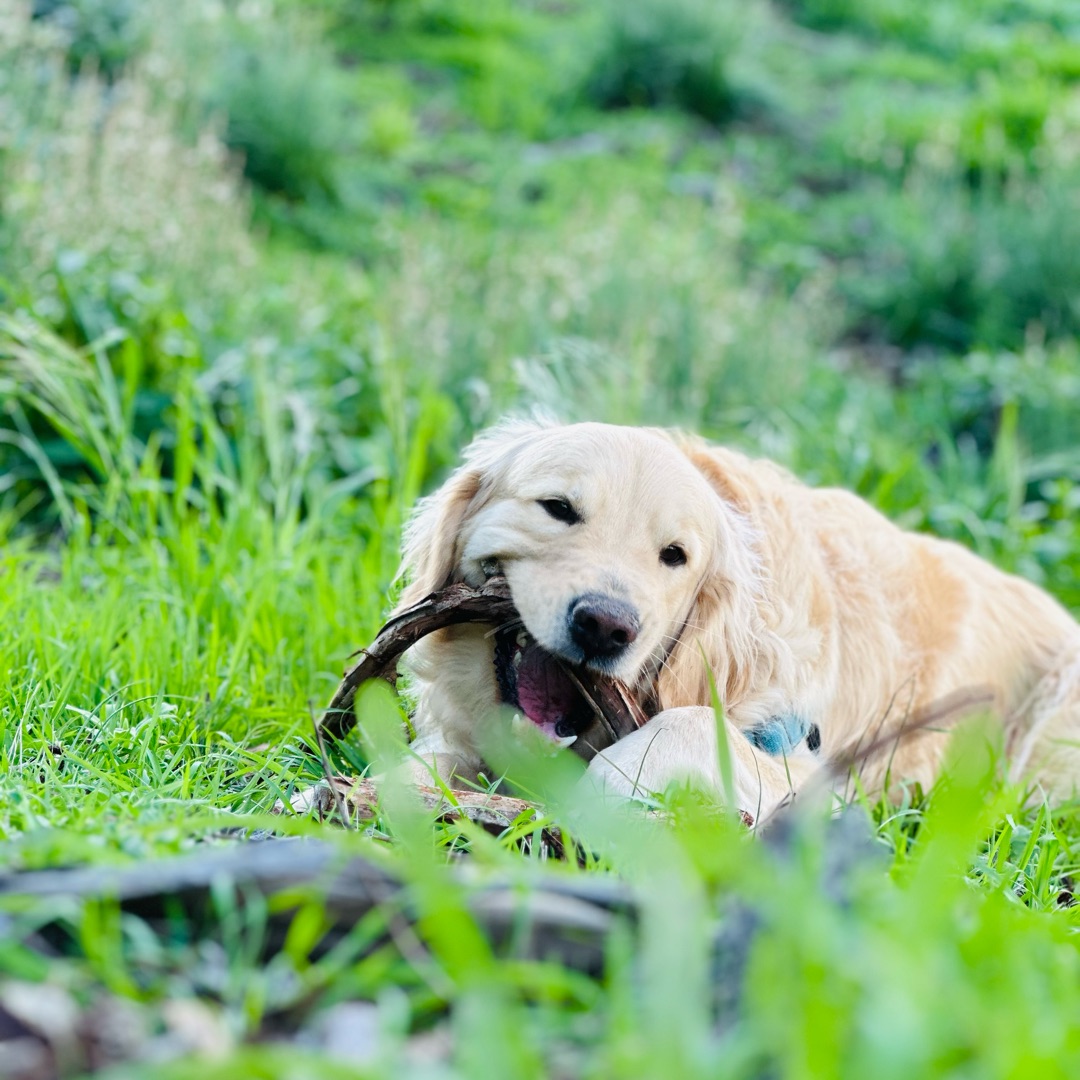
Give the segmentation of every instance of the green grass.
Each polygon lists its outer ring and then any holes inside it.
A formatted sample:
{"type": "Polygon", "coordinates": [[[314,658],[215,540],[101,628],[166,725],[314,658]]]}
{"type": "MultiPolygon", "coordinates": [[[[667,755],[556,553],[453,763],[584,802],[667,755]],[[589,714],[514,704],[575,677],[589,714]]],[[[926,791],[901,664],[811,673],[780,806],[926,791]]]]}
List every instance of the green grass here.
{"type": "MultiPolygon", "coordinates": [[[[781,461],[812,482],[849,486],[903,524],[952,537],[1046,587],[1080,613],[1080,375],[1067,248],[1076,62],[1068,3],[939,4],[928,14],[877,0],[763,6],[723,48],[724,127],[707,126],[676,93],[601,112],[588,99],[590,62],[626,76],[640,61],[606,6],[353,0],[248,5],[209,21],[194,3],[179,23],[126,24],[127,3],[71,6],[68,47],[14,12],[0,47],[0,417],[0,865],[13,869],[146,860],[230,842],[234,826],[316,833],[392,866],[409,884],[420,944],[379,943],[387,913],[363,920],[337,950],[313,959],[320,896],[310,893],[283,947],[265,958],[266,907],[221,890],[205,938],[158,937],[107,902],[58,901],[0,923],[0,977],[61,985],[85,1003],[110,990],[156,1030],[172,1003],[199,1000],[232,1040],[225,1058],[130,1066],[122,1076],[448,1076],[1003,1077],[1076,1075],[1080,960],[1072,895],[1080,857],[1078,807],[1049,808],[1004,784],[980,731],[964,734],[944,782],[865,809],[879,858],[832,836],[812,813],[790,839],[763,845],[697,799],[670,793],[667,820],[607,813],[573,791],[574,761],[541,762],[499,746],[491,754],[586,844],[585,867],[542,865],[516,848],[527,822],[497,840],[470,826],[434,826],[392,790],[370,835],[267,817],[273,803],[322,774],[304,744],[352,649],[370,639],[391,602],[402,521],[474,431],[507,412],[543,408],[566,418],[683,425],[781,461]],[[641,920],[619,928],[599,979],[494,952],[472,922],[454,869],[464,848],[477,876],[515,880],[525,895],[541,875],[616,874],[641,892],[641,920]],[[372,1002],[380,1035],[376,1058],[356,1068],[263,1037],[304,1026],[338,1000],[372,1002]],[[264,67],[229,68],[236,56],[279,57],[287,28],[288,75],[263,94],[264,67]],[[65,930],[53,955],[31,947],[37,928],[54,917],[65,930]],[[713,964],[709,950],[717,931],[746,961],[713,964]],[[70,73],[98,48],[109,81],[70,73]],[[441,1068],[418,1060],[423,1039],[446,1048],[441,1068]],[[246,148],[249,188],[223,146],[246,148]]],[[[336,769],[356,773],[399,738],[396,709],[368,699],[364,737],[330,749],[336,769]]],[[[649,48],[687,49],[687,31],[650,6],[649,48]]]]}

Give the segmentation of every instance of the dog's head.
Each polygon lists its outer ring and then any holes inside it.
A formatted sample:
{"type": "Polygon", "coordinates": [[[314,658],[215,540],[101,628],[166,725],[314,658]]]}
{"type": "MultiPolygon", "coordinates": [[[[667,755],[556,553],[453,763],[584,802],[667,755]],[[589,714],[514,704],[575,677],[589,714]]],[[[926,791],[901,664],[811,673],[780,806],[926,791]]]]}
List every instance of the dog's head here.
{"type": "Polygon", "coordinates": [[[498,567],[506,578],[529,639],[520,635],[500,662],[514,666],[516,687],[506,688],[507,672],[500,672],[500,684],[529,717],[548,731],[558,727],[569,697],[550,658],[621,679],[631,686],[648,687],[658,678],[663,704],[702,703],[706,654],[722,690],[755,622],[752,610],[756,579],[752,545],[744,519],[703,469],[702,451],[684,447],[661,431],[589,423],[568,426],[506,425],[478,439],[465,454],[465,465],[420,506],[407,536],[404,565],[411,582],[402,599],[403,606],[458,579],[478,584],[498,567]]]}

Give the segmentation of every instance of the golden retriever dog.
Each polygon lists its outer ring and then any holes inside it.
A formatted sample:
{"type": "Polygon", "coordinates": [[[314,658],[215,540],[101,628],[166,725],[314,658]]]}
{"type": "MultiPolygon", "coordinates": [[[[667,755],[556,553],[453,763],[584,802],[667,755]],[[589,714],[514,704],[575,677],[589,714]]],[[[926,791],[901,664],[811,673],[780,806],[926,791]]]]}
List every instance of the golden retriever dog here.
{"type": "Polygon", "coordinates": [[[646,725],[592,759],[588,770],[606,790],[627,796],[687,781],[721,794],[715,713],[710,704],[710,670],[721,698],[739,808],[765,815],[828,765],[857,756],[860,745],[892,743],[862,774],[868,789],[903,780],[932,783],[948,736],[940,726],[903,735],[945,700],[971,690],[1001,720],[1010,768],[1056,797],[1071,794],[1080,774],[1080,625],[1050,596],[1026,580],[1002,572],[958,544],[901,530],[851,492],[807,487],[777,465],[667,431],[587,423],[564,426],[515,421],[477,438],[448,482],[420,504],[406,537],[403,570],[408,579],[399,610],[453,581],[478,584],[497,571],[505,575],[524,628],[499,634],[484,626],[451,627],[423,639],[410,654],[417,700],[414,749],[422,762],[456,785],[473,781],[482,767],[478,734],[484,724],[505,723],[507,704],[555,740],[571,743],[584,705],[564,667],[581,665],[639,688],[655,686],[658,709],[646,725]]]}

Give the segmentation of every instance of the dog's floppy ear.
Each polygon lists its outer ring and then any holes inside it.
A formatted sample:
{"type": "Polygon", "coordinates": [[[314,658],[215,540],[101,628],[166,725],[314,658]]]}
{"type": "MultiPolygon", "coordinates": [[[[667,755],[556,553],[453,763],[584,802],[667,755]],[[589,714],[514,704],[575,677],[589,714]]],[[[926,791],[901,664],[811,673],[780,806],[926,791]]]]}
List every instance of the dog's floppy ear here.
{"type": "Polygon", "coordinates": [[[679,639],[671,650],[657,683],[662,708],[707,704],[710,699],[708,676],[711,670],[724,704],[739,700],[763,659],[762,652],[770,637],[764,631],[760,606],[763,600],[760,572],[746,527],[730,506],[715,511],[716,546],[713,563],[705,573],[679,639]]]}
{"type": "Polygon", "coordinates": [[[724,704],[737,702],[754,682],[780,672],[785,661],[780,641],[768,627],[766,616],[771,604],[767,579],[763,576],[758,547],[760,540],[750,522],[754,494],[736,466],[738,455],[694,441],[680,441],[681,448],[716,494],[714,529],[714,561],[704,577],[686,624],[687,628],[672,651],[658,682],[662,707],[708,703],[709,695],[706,662],[714,675],[724,704]]]}
{"type": "Polygon", "coordinates": [[[531,436],[552,425],[543,421],[510,420],[502,423],[476,438],[464,452],[464,462],[438,490],[420,501],[406,530],[402,564],[398,574],[408,580],[397,606],[398,611],[419,601],[432,592],[450,584],[461,558],[461,532],[466,520],[484,505],[496,485],[497,478],[512,460],[516,452],[531,436]]]}
{"type": "Polygon", "coordinates": [[[407,577],[407,584],[399,600],[398,607],[403,608],[418,602],[432,592],[449,584],[460,557],[459,544],[461,529],[473,503],[479,496],[484,475],[469,463],[458,469],[438,490],[420,501],[406,530],[400,575],[407,577]]]}

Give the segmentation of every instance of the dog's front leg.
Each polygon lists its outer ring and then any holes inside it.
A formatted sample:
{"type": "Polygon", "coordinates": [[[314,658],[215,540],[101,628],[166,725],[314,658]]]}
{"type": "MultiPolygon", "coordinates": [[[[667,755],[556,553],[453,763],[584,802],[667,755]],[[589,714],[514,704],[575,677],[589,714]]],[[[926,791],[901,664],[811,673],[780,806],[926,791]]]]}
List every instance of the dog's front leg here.
{"type": "Polygon", "coordinates": [[[474,783],[483,765],[476,743],[477,728],[489,722],[499,704],[499,689],[496,682],[490,635],[485,626],[465,625],[450,627],[436,632],[418,643],[406,656],[414,677],[413,693],[416,703],[413,719],[416,736],[410,747],[412,755],[407,769],[418,784],[432,784],[433,772],[452,787],[468,787],[474,783]]]}
{"type": "MultiPolygon", "coordinates": [[[[604,791],[627,798],[660,793],[671,783],[688,783],[723,797],[715,714],[710,707],[693,706],[668,710],[657,715],[635,732],[598,754],[591,762],[588,773],[604,791]]],[[[820,761],[806,750],[785,756],[766,754],[752,745],[741,730],[725,718],[727,741],[731,756],[736,808],[748,812],[756,821],[765,817],[793,792],[798,792],[808,778],[820,768],[820,761]]]]}

